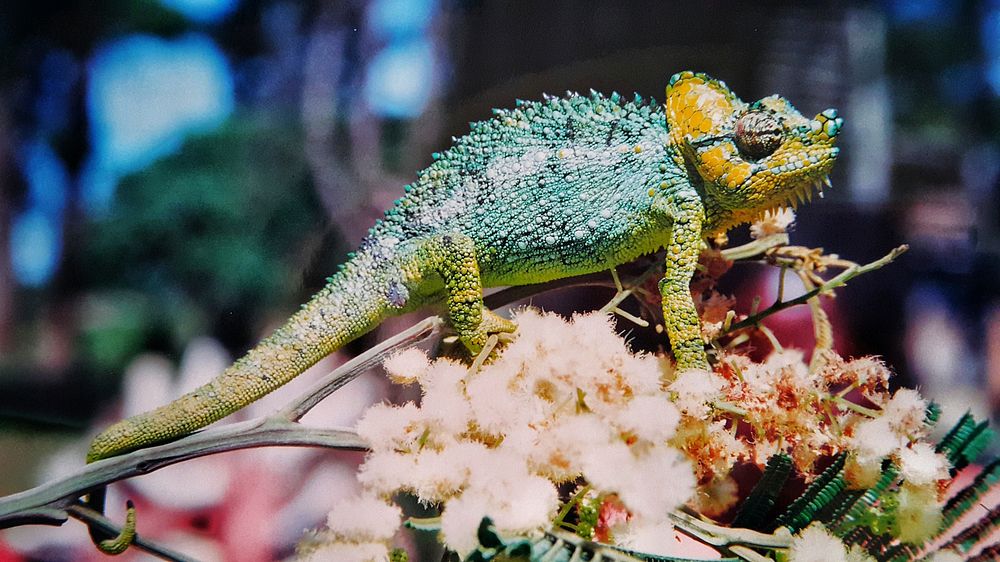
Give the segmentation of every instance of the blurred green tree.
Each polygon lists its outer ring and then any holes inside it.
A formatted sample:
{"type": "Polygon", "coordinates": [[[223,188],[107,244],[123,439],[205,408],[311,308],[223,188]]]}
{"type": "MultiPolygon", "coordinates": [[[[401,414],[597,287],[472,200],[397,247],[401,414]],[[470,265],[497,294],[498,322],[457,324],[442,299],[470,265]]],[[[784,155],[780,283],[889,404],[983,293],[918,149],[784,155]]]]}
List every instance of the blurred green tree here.
{"type": "MultiPolygon", "coordinates": [[[[119,371],[129,357],[144,349],[173,349],[196,333],[212,332],[236,352],[254,341],[271,308],[298,302],[322,283],[322,279],[303,281],[302,272],[308,271],[321,246],[328,248],[337,244],[323,244],[326,230],[321,206],[317,200],[303,152],[301,131],[294,126],[243,114],[211,134],[190,139],[180,152],[121,181],[110,213],[87,223],[84,247],[86,283],[92,290],[91,306],[84,307],[83,328],[84,360],[101,370],[119,371]]],[[[334,259],[329,256],[315,270],[329,270],[334,259]]]]}

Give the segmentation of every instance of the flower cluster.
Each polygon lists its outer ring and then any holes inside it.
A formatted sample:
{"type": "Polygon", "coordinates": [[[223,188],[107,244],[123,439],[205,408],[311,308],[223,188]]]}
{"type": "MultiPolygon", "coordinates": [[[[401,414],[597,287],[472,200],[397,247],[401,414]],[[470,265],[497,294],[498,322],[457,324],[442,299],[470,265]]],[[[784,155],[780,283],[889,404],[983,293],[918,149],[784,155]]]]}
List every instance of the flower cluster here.
{"type": "MultiPolygon", "coordinates": [[[[615,497],[628,511],[613,531],[634,548],[663,552],[673,535],[667,513],[688,501],[694,493],[695,479],[691,464],[681,451],[667,443],[674,436],[680,415],[662,384],[666,364],[655,356],[631,353],[623,339],[614,332],[610,317],[598,314],[580,315],[568,322],[555,315],[526,310],[518,314],[519,335],[496,360],[475,371],[448,359],[429,360],[421,351],[411,349],[392,357],[385,366],[394,382],[419,384],[423,394],[420,404],[374,405],[359,423],[358,432],[371,444],[371,452],[359,472],[359,479],[369,494],[387,498],[402,490],[427,503],[440,504],[442,537],[449,548],[464,554],[478,546],[476,530],[484,516],[490,516],[502,533],[526,533],[549,528],[557,521],[561,506],[557,485],[585,480],[590,496],[615,497]]],[[[335,512],[356,510],[358,506],[338,506],[335,512]]]]}
{"type": "MultiPolygon", "coordinates": [[[[421,350],[407,349],[386,360],[385,368],[394,383],[420,386],[420,403],[373,405],[358,424],[358,432],[372,448],[358,474],[366,499],[338,506],[330,516],[327,548],[344,559],[383,560],[401,515],[385,502],[402,491],[441,509],[441,540],[462,556],[480,546],[476,531],[484,517],[490,517],[501,534],[528,535],[554,527],[572,529],[580,536],[651,554],[680,555],[669,513],[683,504],[707,517],[727,521],[747,493],[733,477],[739,467],[763,467],[776,455],[788,455],[798,481],[812,482],[834,457],[841,457],[844,484],[850,491],[871,489],[891,465],[899,478],[856,524],[891,535],[893,539],[918,546],[940,529],[943,484],[949,477],[949,460],[928,443],[928,403],[914,390],[889,391],[890,370],[876,358],[845,359],[825,347],[808,363],[802,351],[777,349],[761,361],[753,359],[748,338],[717,346],[713,370],[676,371],[665,357],[631,352],[608,316],[595,313],[566,319],[528,309],[517,315],[517,337],[482,365],[430,358],[421,350]],[[369,521],[381,532],[359,533],[356,521],[369,521]]],[[[692,284],[707,341],[719,338],[725,324],[733,319],[734,299],[716,293],[715,277],[730,266],[719,251],[709,251],[707,272],[692,284]]],[[[858,547],[848,548],[818,522],[798,532],[787,554],[790,561],[828,560],[859,561],[872,559],[858,547]]],[[[790,216],[780,215],[754,233],[759,236],[784,229],[790,216]]]]}

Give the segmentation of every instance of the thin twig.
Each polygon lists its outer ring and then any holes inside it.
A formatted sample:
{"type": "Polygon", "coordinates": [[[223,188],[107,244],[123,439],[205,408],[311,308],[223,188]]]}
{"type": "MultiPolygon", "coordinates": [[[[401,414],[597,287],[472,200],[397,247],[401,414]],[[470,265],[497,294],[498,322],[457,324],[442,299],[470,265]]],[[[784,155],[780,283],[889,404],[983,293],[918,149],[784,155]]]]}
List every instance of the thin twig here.
{"type": "Polygon", "coordinates": [[[388,356],[398,350],[409,347],[438,336],[442,331],[445,322],[437,315],[425,319],[406,330],[380,343],[348,361],[325,376],[314,384],[306,391],[278,412],[278,416],[294,422],[299,420],[314,406],[334,392],[359,376],[375,365],[381,364],[388,356]]]}
{"type": "Polygon", "coordinates": [[[714,546],[729,546],[740,544],[763,548],[787,548],[791,542],[791,534],[768,534],[755,531],[750,529],[726,527],[707,522],[680,511],[673,511],[669,515],[676,527],[689,534],[700,537],[707,543],[714,546]]]}
{"type": "Polygon", "coordinates": [[[879,259],[864,265],[849,268],[824,283],[816,288],[790,300],[777,302],[763,311],[753,314],[741,321],[731,325],[728,330],[722,331],[719,335],[724,335],[745,328],[756,326],[765,318],[790,307],[806,303],[810,299],[818,295],[842,286],[855,277],[878,269],[892,262],[908,249],[908,245],[901,245],[879,259]]]}
{"type": "Polygon", "coordinates": [[[764,253],[773,248],[787,245],[790,240],[787,233],[777,233],[753,241],[743,245],[725,249],[720,252],[723,258],[730,261],[744,260],[764,253]]]}
{"type": "MultiPolygon", "coordinates": [[[[227,451],[264,446],[310,446],[359,451],[367,449],[367,444],[352,430],[309,427],[280,418],[273,417],[226,425],[196,433],[174,442],[139,450],[86,465],[67,477],[0,499],[0,529],[19,524],[25,514],[55,514],[46,510],[63,510],[75,503],[76,499],[93,489],[119,480],[149,473],[164,467],[191,459],[227,451]]],[[[59,524],[53,516],[52,523],[59,524]]]]}

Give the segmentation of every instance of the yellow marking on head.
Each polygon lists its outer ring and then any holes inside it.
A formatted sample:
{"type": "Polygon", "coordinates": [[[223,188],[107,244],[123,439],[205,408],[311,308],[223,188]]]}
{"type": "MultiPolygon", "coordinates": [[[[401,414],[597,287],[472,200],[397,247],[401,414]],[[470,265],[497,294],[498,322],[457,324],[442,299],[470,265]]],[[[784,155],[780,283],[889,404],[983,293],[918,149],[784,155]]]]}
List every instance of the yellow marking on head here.
{"type": "Polygon", "coordinates": [[[731,188],[735,188],[743,184],[752,174],[752,167],[749,163],[744,162],[741,164],[732,166],[728,173],[727,180],[727,185],[731,188]]]}
{"type": "Polygon", "coordinates": [[[701,162],[708,175],[714,178],[720,177],[725,171],[730,154],[726,149],[724,145],[719,145],[700,153],[701,162]]]}
{"type": "Polygon", "coordinates": [[[719,134],[734,114],[745,105],[721,82],[700,74],[682,73],[666,90],[667,99],[665,105],[666,113],[671,129],[672,139],[676,142],[683,140],[685,136],[694,137],[719,134]]]}

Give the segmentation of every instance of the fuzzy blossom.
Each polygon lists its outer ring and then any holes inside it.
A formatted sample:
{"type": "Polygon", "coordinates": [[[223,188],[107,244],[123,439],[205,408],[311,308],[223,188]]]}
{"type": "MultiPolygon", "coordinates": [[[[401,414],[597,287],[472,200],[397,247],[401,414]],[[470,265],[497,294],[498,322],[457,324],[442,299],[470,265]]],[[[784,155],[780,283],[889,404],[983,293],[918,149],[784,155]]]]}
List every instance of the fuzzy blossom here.
{"type": "Polygon", "coordinates": [[[827,351],[824,355],[824,364],[818,374],[827,386],[856,386],[864,396],[877,403],[883,403],[882,395],[887,391],[892,372],[879,357],[866,356],[850,360],[846,360],[837,354],[827,351]]]}
{"type": "Polygon", "coordinates": [[[711,402],[722,397],[722,390],[725,384],[723,380],[714,373],[700,369],[689,369],[678,374],[676,378],[669,386],[669,390],[675,394],[674,403],[683,414],[696,418],[704,418],[709,414],[711,402]]]}
{"type": "Polygon", "coordinates": [[[430,366],[430,362],[425,353],[417,348],[408,348],[404,350],[394,354],[384,361],[383,367],[392,381],[397,384],[409,384],[416,383],[426,372],[430,366]]]}
{"type": "Polygon", "coordinates": [[[703,338],[707,341],[713,340],[720,336],[724,322],[729,314],[736,306],[736,298],[723,295],[712,289],[707,298],[699,294],[695,296],[695,304],[698,310],[701,321],[702,333],[703,338]]]}
{"type": "Polygon", "coordinates": [[[389,558],[389,545],[400,524],[402,513],[400,508],[374,496],[364,495],[341,501],[329,514],[327,521],[327,530],[323,543],[300,554],[299,560],[308,561],[333,560],[349,562],[383,562],[389,558]]]}
{"type": "Polygon", "coordinates": [[[919,486],[929,485],[949,477],[948,469],[949,465],[947,458],[942,454],[935,452],[934,447],[927,442],[918,442],[907,448],[902,449],[898,453],[899,463],[901,475],[908,483],[919,486]]]}
{"type": "Polygon", "coordinates": [[[401,518],[401,511],[398,506],[388,504],[384,501],[372,496],[362,496],[340,501],[335,509],[328,515],[327,524],[331,533],[340,540],[347,542],[377,542],[391,539],[399,526],[401,518]]]}
{"type": "Polygon", "coordinates": [[[738,483],[730,474],[720,478],[715,478],[706,484],[699,486],[694,505],[699,513],[711,518],[718,518],[735,506],[740,500],[738,483]]]}
{"type": "MultiPolygon", "coordinates": [[[[465,365],[446,359],[429,360],[420,352],[406,352],[393,356],[385,367],[395,381],[419,383],[422,395],[420,405],[376,405],[358,422],[358,434],[371,444],[371,452],[359,471],[358,480],[369,493],[385,497],[400,491],[412,493],[422,502],[442,505],[442,536],[450,548],[465,554],[477,545],[477,528],[484,517],[490,517],[501,533],[529,533],[548,527],[560,506],[556,485],[583,477],[598,494],[618,494],[628,511],[648,525],[666,524],[668,512],[687,502],[694,493],[695,479],[690,461],[668,441],[676,436],[682,414],[662,385],[664,362],[650,355],[633,353],[614,330],[610,317],[602,314],[579,315],[568,321],[554,315],[527,310],[518,315],[518,336],[497,358],[472,371],[465,365]]],[[[709,400],[721,382],[717,380],[700,399],[709,400]]]]}
{"type": "Polygon", "coordinates": [[[301,553],[297,559],[301,562],[327,562],[331,561],[346,562],[385,562],[389,560],[389,549],[385,544],[377,543],[348,543],[328,542],[306,552],[301,553]]]}
{"type": "Polygon", "coordinates": [[[853,433],[846,443],[853,453],[848,466],[849,481],[855,486],[871,485],[879,472],[882,460],[889,455],[895,455],[900,462],[901,468],[907,479],[919,484],[924,484],[947,477],[947,463],[944,457],[935,453],[929,443],[915,442],[911,444],[911,440],[923,437],[927,431],[925,420],[927,403],[915,390],[900,389],[883,405],[880,417],[860,421],[853,427],[853,433]]]}
{"type": "Polygon", "coordinates": [[[894,431],[898,436],[911,439],[925,436],[927,429],[925,421],[928,402],[921,397],[915,389],[900,388],[883,407],[882,417],[888,420],[894,431]]]}
{"type": "Polygon", "coordinates": [[[416,447],[424,429],[422,419],[422,413],[414,403],[407,403],[401,406],[396,406],[380,403],[370,407],[358,422],[357,427],[358,433],[369,445],[373,451],[390,450],[408,450],[416,447]]]}
{"type": "Polygon", "coordinates": [[[903,438],[894,431],[889,419],[883,416],[877,418],[861,420],[855,427],[850,443],[850,447],[855,453],[861,464],[867,464],[880,463],[883,458],[900,449],[906,444],[903,438]]]}
{"type": "Polygon", "coordinates": [[[676,406],[667,399],[666,394],[637,396],[612,415],[612,422],[617,429],[643,440],[655,443],[664,443],[675,434],[680,418],[680,414],[676,406]]]}
{"type": "Polygon", "coordinates": [[[788,554],[788,562],[875,562],[872,558],[858,548],[847,549],[843,542],[834,536],[820,523],[815,522],[793,537],[788,554]]]}
{"type": "Polygon", "coordinates": [[[896,512],[892,527],[893,535],[903,542],[919,544],[931,537],[940,529],[943,518],[941,507],[937,497],[937,489],[935,485],[919,486],[904,482],[896,495],[897,503],[896,512]]]}
{"type": "Polygon", "coordinates": [[[559,506],[558,492],[553,484],[547,479],[528,473],[523,464],[518,465],[510,455],[499,451],[492,451],[490,456],[470,480],[469,486],[457,497],[446,502],[441,518],[441,529],[443,538],[448,547],[465,556],[478,545],[477,531],[480,523],[484,517],[491,517],[498,528],[510,533],[524,533],[547,527],[559,506]]]}
{"type": "Polygon", "coordinates": [[[750,229],[751,236],[755,239],[759,239],[772,234],[784,233],[795,220],[795,214],[792,209],[787,207],[775,211],[771,210],[766,211],[759,220],[751,224],[750,229]]]}
{"type": "Polygon", "coordinates": [[[633,515],[652,522],[664,521],[670,510],[684,503],[694,494],[696,481],[689,462],[679,451],[670,447],[651,447],[647,450],[637,450],[622,443],[615,443],[588,450],[583,471],[584,476],[595,488],[604,492],[615,492],[633,515]]]}
{"type": "Polygon", "coordinates": [[[672,525],[666,522],[646,523],[641,520],[630,520],[624,527],[615,533],[616,540],[621,546],[634,551],[653,555],[668,556],[680,554],[678,550],[677,534],[672,525]]]}

